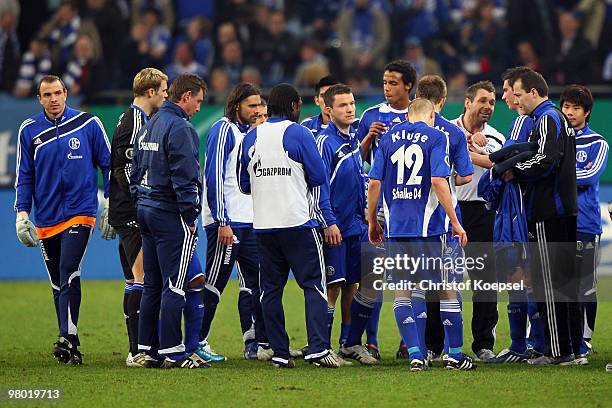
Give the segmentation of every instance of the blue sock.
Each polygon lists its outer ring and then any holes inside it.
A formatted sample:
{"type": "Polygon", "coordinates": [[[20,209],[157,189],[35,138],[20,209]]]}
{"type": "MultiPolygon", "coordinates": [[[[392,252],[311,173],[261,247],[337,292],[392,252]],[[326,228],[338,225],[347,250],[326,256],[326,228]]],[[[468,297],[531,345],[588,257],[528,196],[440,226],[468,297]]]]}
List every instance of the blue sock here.
{"type": "Polygon", "coordinates": [[[370,317],[366,325],[365,331],[366,333],[366,344],[372,344],[378,347],[378,330],[380,314],[382,306],[382,300],[380,295],[375,303],[370,317]]]}
{"type": "Polygon", "coordinates": [[[359,290],[355,295],[351,304],[351,323],[347,334],[347,338],[345,342],[346,346],[360,345],[363,332],[371,320],[370,318],[377,302],[364,296],[359,290]]]}
{"type": "Polygon", "coordinates": [[[536,302],[532,300],[532,295],[528,290],[528,298],[527,311],[530,325],[528,342],[534,350],[543,354],[545,349],[544,332],[544,328],[539,313],[536,302]]]}
{"type": "Polygon", "coordinates": [[[416,320],[417,327],[419,335],[419,344],[421,353],[423,356],[427,356],[427,347],[425,339],[425,334],[427,318],[427,308],[425,298],[425,291],[421,289],[414,289],[411,294],[411,299],[413,310],[416,320]]]}
{"type": "Polygon", "coordinates": [[[394,312],[398,328],[408,350],[410,360],[415,359],[424,359],[419,346],[419,335],[417,325],[414,316],[412,305],[410,299],[406,297],[397,297],[394,302],[394,312]]]}
{"type": "Polygon", "coordinates": [[[348,324],[344,323],[341,323],[341,331],[339,340],[339,344],[342,345],[345,343],[348,336],[349,331],[352,324],[352,322],[348,324]]]}
{"type": "MultiPolygon", "coordinates": [[[[446,334],[444,337],[444,352],[445,354],[449,354],[449,348],[448,337],[446,334]]],[[[458,301],[461,311],[463,307],[462,300],[461,292],[458,290],[456,290],[457,301],[458,301]]],[[[461,322],[463,325],[463,319],[461,313],[461,322]]]]}
{"type": "Polygon", "coordinates": [[[461,308],[458,300],[454,299],[452,300],[440,300],[440,316],[444,327],[445,337],[445,343],[447,338],[448,350],[448,355],[453,358],[461,358],[463,342],[463,330],[461,308]]]}
{"type": "Polygon", "coordinates": [[[185,340],[184,340],[186,352],[188,354],[194,353],[199,345],[199,335],[204,314],[204,309],[202,292],[198,291],[185,291],[186,302],[183,312],[184,316],[185,336],[185,340]]]}
{"type": "Polygon", "coordinates": [[[508,315],[510,332],[511,344],[508,348],[511,350],[521,354],[525,353],[526,349],[526,336],[527,314],[527,310],[526,293],[523,291],[515,291],[509,291],[508,315]]]}
{"type": "Polygon", "coordinates": [[[327,313],[327,326],[329,338],[329,342],[327,346],[328,350],[329,348],[330,350],[332,341],[331,340],[332,336],[332,332],[334,317],[335,307],[333,306],[329,306],[328,304],[327,313]]]}

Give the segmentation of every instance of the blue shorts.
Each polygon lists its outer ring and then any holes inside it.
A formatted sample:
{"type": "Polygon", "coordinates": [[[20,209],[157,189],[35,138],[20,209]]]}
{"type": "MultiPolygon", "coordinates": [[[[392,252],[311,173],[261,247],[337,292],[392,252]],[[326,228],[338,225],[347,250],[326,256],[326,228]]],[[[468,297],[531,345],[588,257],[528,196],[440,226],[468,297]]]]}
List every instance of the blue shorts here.
{"type": "Polygon", "coordinates": [[[341,282],[348,285],[358,283],[361,277],[361,236],[345,237],[339,246],[331,246],[325,245],[324,250],[324,254],[326,269],[326,276],[327,284],[337,283],[341,282]]]}
{"type": "Polygon", "coordinates": [[[442,249],[443,235],[423,237],[389,238],[386,244],[387,250],[387,257],[400,260],[400,264],[394,263],[394,269],[387,271],[388,280],[395,282],[406,281],[416,283],[424,281],[428,281],[434,283],[440,283],[442,280],[442,249]]]}

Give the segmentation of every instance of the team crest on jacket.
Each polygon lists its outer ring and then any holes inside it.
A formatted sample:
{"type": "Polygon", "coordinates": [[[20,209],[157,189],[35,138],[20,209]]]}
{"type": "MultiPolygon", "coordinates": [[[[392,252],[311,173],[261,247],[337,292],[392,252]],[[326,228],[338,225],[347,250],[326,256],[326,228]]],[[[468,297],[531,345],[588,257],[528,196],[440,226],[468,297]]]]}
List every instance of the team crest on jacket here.
{"type": "Polygon", "coordinates": [[[586,151],[582,150],[578,150],[576,154],[576,160],[581,163],[585,162],[587,159],[587,155],[586,151]]]}
{"type": "Polygon", "coordinates": [[[333,276],[335,272],[335,268],[332,266],[327,266],[326,269],[326,274],[329,276],[333,276]]]}
{"type": "Polygon", "coordinates": [[[80,146],[80,142],[78,138],[74,137],[69,140],[69,147],[73,150],[77,150],[80,146]]]}

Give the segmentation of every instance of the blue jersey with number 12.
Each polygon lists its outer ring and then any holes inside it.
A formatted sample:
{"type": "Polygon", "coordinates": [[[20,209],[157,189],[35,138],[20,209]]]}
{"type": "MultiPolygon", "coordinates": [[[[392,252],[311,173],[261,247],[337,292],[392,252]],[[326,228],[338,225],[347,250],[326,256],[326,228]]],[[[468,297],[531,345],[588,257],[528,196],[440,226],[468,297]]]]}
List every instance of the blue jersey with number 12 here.
{"type": "Polygon", "coordinates": [[[369,177],[382,181],[383,205],[385,216],[385,234],[387,238],[412,237],[427,237],[445,234],[445,214],[431,185],[431,177],[448,177],[450,173],[448,140],[444,133],[421,122],[411,123],[405,122],[391,128],[381,140],[369,177]]]}

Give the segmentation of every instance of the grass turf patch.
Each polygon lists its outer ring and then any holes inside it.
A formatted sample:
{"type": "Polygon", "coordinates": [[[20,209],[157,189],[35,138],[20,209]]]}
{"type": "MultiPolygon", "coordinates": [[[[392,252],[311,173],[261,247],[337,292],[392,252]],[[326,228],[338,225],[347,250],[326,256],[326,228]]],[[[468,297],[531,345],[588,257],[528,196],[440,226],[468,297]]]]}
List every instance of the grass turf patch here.
{"type": "MultiPolygon", "coordinates": [[[[228,361],[203,370],[142,370],[124,367],[128,344],[122,309],[123,283],[119,281],[85,281],[79,326],[85,365],[80,367],[60,366],[53,358],[51,352],[57,329],[50,288],[47,282],[0,282],[1,327],[0,332],[0,388],[62,388],[62,398],[56,405],[117,407],[158,406],[231,406],[352,406],[443,406],[479,407],[528,405],[533,406],[607,406],[612,390],[612,374],[604,372],[605,363],[612,361],[612,329],[607,323],[612,315],[612,304],[609,300],[600,302],[594,344],[597,352],[590,359],[590,365],[582,367],[530,367],[525,364],[496,366],[481,364],[475,372],[448,372],[437,362],[432,369],[419,373],[410,373],[407,362],[394,359],[399,340],[390,302],[383,305],[379,333],[382,363],[374,367],[355,365],[336,370],[317,368],[300,360],[295,370],[277,370],[269,362],[245,361],[242,356],[243,347],[237,310],[238,286],[235,280],[230,281],[219,305],[209,340],[215,350],[228,356],[228,361]]],[[[294,281],[289,281],[284,298],[287,328],[293,349],[306,344],[303,296],[294,281]]],[[[509,345],[506,304],[500,301],[496,351],[509,345]]],[[[464,350],[470,352],[471,303],[465,302],[464,350]]],[[[34,401],[18,403],[14,406],[52,406],[56,404],[34,401]]],[[[332,342],[337,343],[340,314],[338,309],[332,342]]],[[[602,279],[601,285],[609,286],[611,279],[602,279]]],[[[0,398],[2,406],[11,405],[0,398]]]]}

